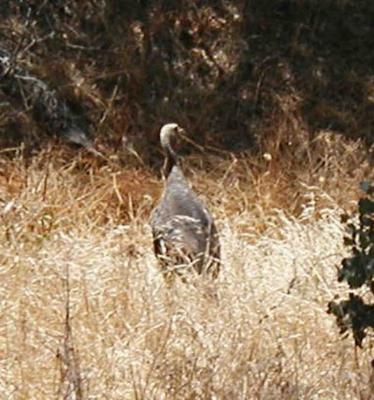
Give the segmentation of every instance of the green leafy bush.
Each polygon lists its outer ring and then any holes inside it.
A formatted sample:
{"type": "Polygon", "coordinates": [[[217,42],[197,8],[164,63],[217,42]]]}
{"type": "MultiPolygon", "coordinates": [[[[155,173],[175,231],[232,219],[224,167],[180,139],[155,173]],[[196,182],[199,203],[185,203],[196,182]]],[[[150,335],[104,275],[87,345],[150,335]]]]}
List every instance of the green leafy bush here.
{"type": "Polygon", "coordinates": [[[372,302],[374,294],[374,186],[366,182],[362,182],[361,187],[366,194],[364,198],[360,199],[358,205],[358,222],[352,222],[350,218],[346,215],[342,218],[347,225],[347,235],[344,239],[344,244],[349,247],[351,251],[351,255],[343,259],[341,266],[338,272],[338,280],[347,282],[350,288],[357,291],[360,288],[364,289],[358,293],[350,292],[348,300],[338,302],[330,301],[328,311],[336,316],[338,326],[342,335],[352,329],[355,344],[362,347],[362,342],[366,335],[367,331],[374,328],[374,305],[372,302]]]}

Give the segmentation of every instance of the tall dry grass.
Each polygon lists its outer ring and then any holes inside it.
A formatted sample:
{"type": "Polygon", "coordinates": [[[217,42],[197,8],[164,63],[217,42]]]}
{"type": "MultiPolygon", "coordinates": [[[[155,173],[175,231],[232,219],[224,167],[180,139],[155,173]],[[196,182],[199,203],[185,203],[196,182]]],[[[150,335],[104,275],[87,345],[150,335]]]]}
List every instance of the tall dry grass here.
{"type": "Polygon", "coordinates": [[[203,166],[210,172],[200,172],[198,159],[190,160],[186,166],[188,175],[216,216],[222,240],[224,268],[217,282],[205,282],[195,276],[188,285],[177,281],[173,288],[166,289],[153,255],[150,229],[145,222],[163,184],[151,172],[122,167],[115,161],[108,166],[82,156],[69,160],[65,151],[49,150],[27,161],[20,155],[1,159],[0,224],[0,399],[7,399],[288,399],[371,399],[374,393],[370,386],[372,349],[354,351],[352,340],[339,337],[333,318],[326,314],[327,302],[345,288],[336,282],[336,267],[345,253],[342,243],[343,228],[340,222],[341,207],[352,206],[357,195],[354,185],[370,170],[354,144],[350,151],[322,145],[327,150],[324,164],[311,153],[309,164],[293,166],[273,155],[264,159],[208,158],[203,166]]]}

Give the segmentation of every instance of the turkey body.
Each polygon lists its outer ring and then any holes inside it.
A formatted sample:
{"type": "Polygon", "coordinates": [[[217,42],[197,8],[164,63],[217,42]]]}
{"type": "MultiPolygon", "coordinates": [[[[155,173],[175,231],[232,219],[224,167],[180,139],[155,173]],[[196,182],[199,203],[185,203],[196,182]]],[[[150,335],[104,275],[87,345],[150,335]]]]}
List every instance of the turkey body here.
{"type": "MultiPolygon", "coordinates": [[[[159,261],[166,279],[169,280],[176,274],[184,277],[192,267],[198,274],[209,275],[216,278],[220,269],[220,244],[217,230],[212,215],[190,187],[182,171],[175,153],[169,149],[170,144],[168,140],[164,146],[170,166],[163,193],[159,202],[152,213],[150,223],[152,230],[155,254],[159,261]]],[[[175,127],[169,134],[177,132],[179,127],[175,124],[167,124],[175,127]]]]}

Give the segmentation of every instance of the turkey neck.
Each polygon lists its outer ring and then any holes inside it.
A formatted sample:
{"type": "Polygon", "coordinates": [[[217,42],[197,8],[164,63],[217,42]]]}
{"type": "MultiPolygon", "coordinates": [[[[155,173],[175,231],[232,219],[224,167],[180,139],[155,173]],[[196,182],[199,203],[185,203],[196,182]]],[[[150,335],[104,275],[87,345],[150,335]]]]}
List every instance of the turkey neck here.
{"type": "Polygon", "coordinates": [[[180,166],[180,163],[179,158],[177,154],[172,148],[169,142],[168,144],[165,148],[166,152],[165,173],[165,176],[168,177],[170,173],[174,166],[180,166]]]}

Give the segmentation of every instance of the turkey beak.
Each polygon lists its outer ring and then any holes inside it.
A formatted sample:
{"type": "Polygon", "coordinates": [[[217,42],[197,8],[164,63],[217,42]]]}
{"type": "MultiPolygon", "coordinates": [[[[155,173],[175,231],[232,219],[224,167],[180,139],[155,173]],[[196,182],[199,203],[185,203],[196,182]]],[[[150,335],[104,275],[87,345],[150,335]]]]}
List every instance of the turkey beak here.
{"type": "Polygon", "coordinates": [[[178,134],[184,141],[188,142],[189,140],[187,136],[187,135],[186,131],[182,128],[178,127],[178,134]]]}
{"type": "Polygon", "coordinates": [[[186,133],[184,129],[180,127],[178,127],[178,134],[183,137],[187,136],[186,135],[186,133]]]}
{"type": "Polygon", "coordinates": [[[187,134],[185,130],[179,127],[178,132],[180,136],[180,137],[188,143],[192,145],[196,148],[203,152],[205,151],[204,147],[198,144],[187,136],[187,134]]]}

